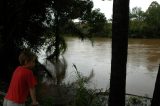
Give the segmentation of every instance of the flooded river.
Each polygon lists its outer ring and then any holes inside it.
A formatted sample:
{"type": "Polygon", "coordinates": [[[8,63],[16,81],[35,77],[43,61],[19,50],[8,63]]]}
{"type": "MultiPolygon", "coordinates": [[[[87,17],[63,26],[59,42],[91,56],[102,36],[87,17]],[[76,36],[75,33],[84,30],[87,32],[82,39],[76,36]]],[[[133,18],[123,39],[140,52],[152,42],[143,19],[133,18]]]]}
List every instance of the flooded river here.
{"type": "MultiPolygon", "coordinates": [[[[90,87],[95,88],[101,88],[104,90],[109,88],[110,79],[111,61],[111,39],[105,38],[95,38],[92,43],[91,41],[87,40],[82,41],[78,38],[74,37],[67,37],[66,39],[65,37],[67,44],[67,50],[64,55],[67,61],[68,65],[67,70],[66,81],[70,81],[71,82],[76,79],[75,72],[75,68],[74,70],[73,65],[74,63],[77,67],[78,71],[80,71],[83,75],[88,76],[92,69],[94,71],[95,75],[93,78],[91,84],[90,82],[90,87]]],[[[152,97],[154,87],[157,73],[159,64],[160,64],[160,39],[129,39],[128,51],[127,70],[126,89],[126,93],[145,96],[152,97]]]]}

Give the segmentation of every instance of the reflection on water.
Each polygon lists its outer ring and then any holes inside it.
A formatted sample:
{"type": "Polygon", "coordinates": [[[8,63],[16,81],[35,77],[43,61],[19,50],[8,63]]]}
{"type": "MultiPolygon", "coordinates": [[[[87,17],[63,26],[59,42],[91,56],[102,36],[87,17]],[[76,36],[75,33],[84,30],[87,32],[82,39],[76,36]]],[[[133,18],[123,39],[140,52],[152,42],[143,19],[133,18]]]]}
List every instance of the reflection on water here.
{"type": "MultiPolygon", "coordinates": [[[[96,38],[94,41],[94,45],[88,40],[81,41],[80,39],[72,37],[67,37],[66,39],[68,46],[68,48],[64,56],[65,56],[68,65],[67,70],[67,76],[66,80],[72,82],[75,78],[75,71],[73,67],[72,68],[73,64],[75,64],[80,72],[85,75],[89,75],[90,71],[94,70],[95,75],[91,84],[92,89],[93,88],[103,88],[104,90],[109,88],[110,70],[111,64],[111,39],[103,38],[96,38]]],[[[152,39],[153,40],[145,39],[129,39],[128,52],[127,74],[126,91],[128,93],[140,95],[147,95],[151,97],[153,92],[155,81],[159,63],[160,63],[160,40],[152,39]]]]}

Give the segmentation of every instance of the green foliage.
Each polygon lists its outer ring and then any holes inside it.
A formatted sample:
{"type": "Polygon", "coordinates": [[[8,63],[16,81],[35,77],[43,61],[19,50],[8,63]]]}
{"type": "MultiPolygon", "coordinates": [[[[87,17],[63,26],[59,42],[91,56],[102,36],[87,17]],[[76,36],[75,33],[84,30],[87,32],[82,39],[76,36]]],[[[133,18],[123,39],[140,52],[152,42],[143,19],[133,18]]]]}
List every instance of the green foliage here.
{"type": "Polygon", "coordinates": [[[70,20],[81,17],[87,13],[90,12],[93,6],[93,4],[91,0],[66,0],[68,1],[64,0],[53,0],[50,7],[49,6],[50,13],[54,15],[53,20],[54,20],[53,23],[54,23],[53,26],[54,32],[53,30],[55,37],[55,39],[50,42],[53,44],[49,45],[47,52],[49,49],[50,51],[51,46],[53,46],[52,49],[53,47],[55,48],[53,52],[49,57],[48,59],[55,59],[57,61],[60,54],[61,50],[64,50],[65,42],[63,38],[63,37],[60,36],[60,31],[61,33],[60,29],[63,29],[59,27],[62,26],[63,26],[69,22],[70,22],[70,20]]]}
{"type": "Polygon", "coordinates": [[[68,1],[64,0],[53,0],[52,4],[49,8],[51,14],[55,16],[53,17],[54,23],[53,21],[54,25],[54,30],[57,23],[55,22],[56,20],[56,16],[58,15],[59,26],[63,27],[66,24],[70,23],[70,21],[74,19],[81,18],[85,15],[91,12],[91,10],[93,7],[93,2],[90,0],[66,0],[68,1]]]}
{"type": "MultiPolygon", "coordinates": [[[[51,96],[45,97],[47,96],[43,97],[42,97],[38,99],[38,101],[40,105],[41,106],[54,106],[54,98],[51,96]]],[[[31,106],[32,102],[31,97],[29,97],[25,103],[26,106],[31,106]]]]}
{"type": "Polygon", "coordinates": [[[160,4],[159,6],[158,2],[153,1],[148,8],[146,12],[144,12],[140,9],[142,8],[137,7],[133,8],[130,14],[130,26],[129,37],[147,38],[160,38],[160,21],[159,23],[160,17],[160,4]]]}
{"type": "Polygon", "coordinates": [[[146,12],[146,17],[145,21],[147,25],[146,29],[146,33],[148,33],[154,37],[160,37],[160,21],[159,23],[160,17],[160,13],[159,15],[160,11],[160,4],[159,6],[158,2],[155,2],[155,1],[151,3],[147,11],[146,12]]]}
{"type": "Polygon", "coordinates": [[[100,35],[107,35],[108,31],[107,33],[107,27],[104,27],[107,25],[107,21],[105,15],[102,13],[101,13],[99,9],[94,9],[96,10],[92,10],[90,14],[87,14],[81,19],[83,23],[81,24],[85,24],[84,25],[89,27],[88,30],[88,34],[93,35],[97,35],[95,36],[100,35]]]}
{"type": "MultiPolygon", "coordinates": [[[[51,35],[52,36],[48,37],[45,43],[45,44],[47,47],[46,53],[47,57],[47,59],[52,60],[50,61],[54,61],[56,58],[56,54],[55,49],[56,43],[55,39],[56,39],[53,33],[51,33],[53,32],[48,32],[48,35],[50,33],[51,35]]],[[[59,54],[63,54],[66,50],[67,49],[67,45],[63,36],[59,35],[59,47],[58,45],[59,49],[59,54]]]]}
{"type": "Polygon", "coordinates": [[[78,70],[76,66],[76,65],[73,64],[73,65],[76,70],[76,74],[77,78],[76,83],[76,88],[75,86],[76,92],[75,99],[71,106],[105,106],[106,100],[106,98],[101,95],[99,95],[97,94],[101,92],[101,90],[97,89],[99,90],[95,89],[91,89],[87,88],[86,84],[87,86],[89,82],[94,75],[93,71],[91,71],[90,75],[87,77],[82,75],[78,70]]]}
{"type": "Polygon", "coordinates": [[[142,105],[142,100],[141,102],[140,98],[136,97],[132,96],[134,97],[130,97],[128,100],[128,106],[129,104],[132,105],[130,104],[135,105],[142,105]]]}
{"type": "MultiPolygon", "coordinates": [[[[85,14],[89,13],[93,7],[93,2],[90,0],[66,0],[68,1],[64,0],[53,0],[52,4],[51,9],[54,14],[56,14],[56,12],[58,12],[61,19],[68,19],[66,20],[71,19],[75,19],[81,17],[85,14]]],[[[64,22],[63,20],[62,22],[64,22]]]]}
{"type": "Polygon", "coordinates": [[[46,97],[40,100],[40,105],[43,106],[54,106],[54,98],[52,97],[46,97]]]}
{"type": "Polygon", "coordinates": [[[140,7],[135,7],[133,8],[132,9],[132,10],[130,14],[130,19],[133,20],[143,21],[144,19],[144,13],[141,9],[140,7]]]}
{"type": "Polygon", "coordinates": [[[129,32],[131,37],[143,37],[143,32],[142,32],[144,27],[143,26],[144,22],[145,14],[141,9],[142,8],[136,7],[134,7],[131,12],[130,15],[130,32],[129,32]]]}
{"type": "Polygon", "coordinates": [[[0,64],[2,64],[1,70],[3,70],[2,74],[0,75],[0,79],[1,78],[6,81],[10,81],[12,71],[14,70],[17,65],[19,65],[18,58],[18,57],[20,50],[26,46],[30,47],[35,51],[37,52],[39,47],[43,44],[45,40],[43,36],[44,32],[46,31],[46,27],[43,22],[48,19],[46,15],[45,15],[47,11],[46,9],[50,4],[50,0],[19,0],[15,1],[11,0],[1,0],[0,3],[0,9],[1,7],[0,14],[0,42],[0,54],[1,60],[0,64]],[[9,72],[4,72],[4,71],[8,71],[9,72]]]}
{"type": "Polygon", "coordinates": [[[93,2],[90,0],[19,0],[15,1],[11,0],[1,0],[0,3],[0,15],[1,13],[0,20],[0,55],[2,60],[0,64],[2,64],[1,70],[9,70],[8,75],[2,75],[1,79],[4,76],[8,81],[11,76],[12,70],[19,64],[17,59],[20,51],[22,48],[29,47],[36,52],[39,52],[39,48],[46,42],[46,39],[51,38],[49,48],[51,48],[56,52],[52,52],[52,56],[49,57],[54,57],[54,56],[58,57],[60,53],[62,53],[65,51],[66,45],[64,40],[60,35],[59,27],[64,25],[65,24],[70,20],[80,17],[90,12],[93,6],[93,2]],[[8,61],[2,57],[6,57],[10,60],[8,61]],[[48,31],[52,33],[53,34],[48,34],[48,31]]]}
{"type": "MultiPolygon", "coordinates": [[[[43,22],[48,19],[47,18],[45,14],[47,13],[46,8],[49,4],[50,6],[50,0],[33,0],[35,1],[30,0],[26,1],[26,0],[19,1],[5,0],[3,5],[3,10],[1,14],[1,18],[2,17],[0,21],[2,22],[0,26],[2,27],[2,28],[0,32],[2,33],[2,39],[4,44],[8,41],[16,47],[20,47],[23,46],[23,42],[26,41],[28,45],[29,46],[35,49],[37,48],[37,45],[41,45],[42,44],[44,40],[41,36],[43,36],[43,33],[45,29],[43,22]],[[35,43],[35,39],[37,40],[35,43]]],[[[10,44],[5,44],[8,45],[10,44]]]]}

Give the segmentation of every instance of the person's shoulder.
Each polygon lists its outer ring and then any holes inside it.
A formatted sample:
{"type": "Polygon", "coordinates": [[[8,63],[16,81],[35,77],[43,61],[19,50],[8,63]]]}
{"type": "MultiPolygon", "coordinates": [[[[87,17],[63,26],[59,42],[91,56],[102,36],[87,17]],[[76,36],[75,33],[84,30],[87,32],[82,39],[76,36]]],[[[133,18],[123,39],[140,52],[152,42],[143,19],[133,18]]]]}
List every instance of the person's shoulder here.
{"type": "Polygon", "coordinates": [[[18,66],[16,67],[14,72],[18,72],[22,69],[21,66],[18,66]]]}
{"type": "Polygon", "coordinates": [[[22,66],[18,66],[16,70],[20,70],[24,72],[31,73],[32,73],[32,70],[29,69],[22,66]]]}

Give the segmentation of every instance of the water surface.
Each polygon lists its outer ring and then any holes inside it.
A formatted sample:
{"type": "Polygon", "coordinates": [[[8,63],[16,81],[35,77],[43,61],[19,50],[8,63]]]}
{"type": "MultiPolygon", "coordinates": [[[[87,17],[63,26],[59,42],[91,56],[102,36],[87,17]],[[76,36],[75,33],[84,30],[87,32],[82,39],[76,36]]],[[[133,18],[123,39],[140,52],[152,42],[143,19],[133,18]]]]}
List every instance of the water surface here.
{"type": "MultiPolygon", "coordinates": [[[[66,76],[67,81],[71,81],[71,82],[76,79],[75,73],[75,69],[73,68],[73,64],[75,64],[80,72],[84,75],[89,75],[90,71],[94,70],[95,75],[90,85],[93,88],[101,88],[104,90],[109,88],[110,79],[111,61],[111,39],[105,38],[95,38],[93,44],[88,40],[81,41],[79,38],[71,37],[67,37],[66,40],[68,47],[67,51],[64,55],[68,63],[67,74],[67,78],[66,76]]],[[[127,70],[126,92],[132,94],[147,96],[152,97],[156,76],[160,62],[160,40],[156,39],[129,39],[128,51],[127,70]]]]}

